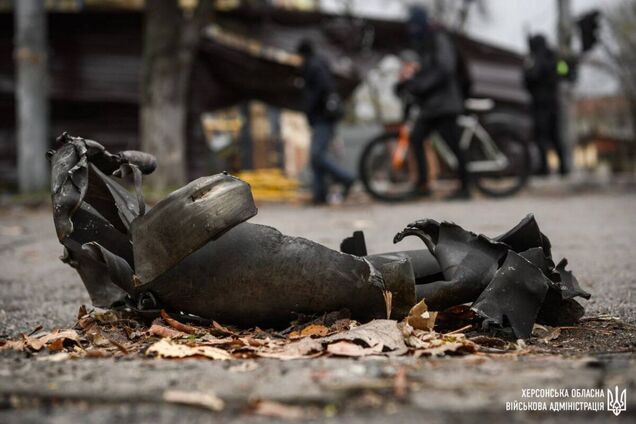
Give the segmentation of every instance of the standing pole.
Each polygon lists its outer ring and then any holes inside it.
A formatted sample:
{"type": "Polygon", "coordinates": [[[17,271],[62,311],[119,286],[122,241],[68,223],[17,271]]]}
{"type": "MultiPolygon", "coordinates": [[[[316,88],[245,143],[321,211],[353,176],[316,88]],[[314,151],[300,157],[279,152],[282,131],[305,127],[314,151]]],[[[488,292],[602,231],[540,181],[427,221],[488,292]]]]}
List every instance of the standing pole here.
{"type": "MultiPolygon", "coordinates": [[[[567,169],[572,169],[572,152],[576,145],[576,130],[575,126],[576,118],[576,113],[574,99],[573,85],[572,81],[566,78],[561,78],[559,84],[559,115],[560,135],[564,145],[567,169]]],[[[558,14],[557,28],[559,59],[569,61],[573,57],[573,53],[571,44],[574,27],[574,22],[572,18],[571,0],[557,0],[558,14]]]]}
{"type": "Polygon", "coordinates": [[[48,165],[44,155],[48,148],[49,126],[47,53],[47,29],[45,0],[22,0],[14,2],[15,36],[15,44],[14,49],[16,84],[15,92],[18,178],[20,192],[31,192],[44,189],[48,182],[48,165]]]}

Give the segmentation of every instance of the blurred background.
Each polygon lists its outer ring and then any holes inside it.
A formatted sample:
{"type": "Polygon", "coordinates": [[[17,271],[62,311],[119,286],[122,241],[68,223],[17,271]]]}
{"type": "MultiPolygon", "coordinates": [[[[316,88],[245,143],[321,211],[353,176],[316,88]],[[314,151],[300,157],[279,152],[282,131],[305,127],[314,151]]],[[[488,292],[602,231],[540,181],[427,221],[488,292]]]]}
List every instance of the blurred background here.
{"type": "MultiPolygon", "coordinates": [[[[154,153],[160,166],[147,181],[147,189],[164,193],[198,177],[226,170],[240,175],[252,184],[257,200],[301,201],[312,179],[308,162],[311,131],[301,110],[301,61],[295,50],[300,39],[310,38],[332,69],[345,106],[332,153],[345,168],[357,175],[360,155],[368,141],[402,119],[401,103],[392,90],[401,69],[401,52],[409,48],[404,22],[411,4],[427,5],[431,18],[451,33],[466,60],[472,81],[471,96],[492,99],[495,107],[487,113],[502,116],[529,145],[533,170],[538,166],[529,96],[522,79],[528,52],[527,41],[531,35],[544,34],[559,58],[561,129],[572,170],[568,180],[613,182],[632,180],[636,172],[636,145],[634,129],[636,114],[636,3],[631,1],[557,0],[520,1],[500,0],[443,0],[419,1],[381,0],[19,0],[0,0],[0,188],[4,198],[47,190],[49,171],[44,152],[55,146],[54,138],[64,131],[98,141],[111,151],[137,149],[154,153]]],[[[557,157],[550,152],[550,165],[556,169],[557,157]]],[[[436,176],[444,178],[443,168],[436,176]]]]}

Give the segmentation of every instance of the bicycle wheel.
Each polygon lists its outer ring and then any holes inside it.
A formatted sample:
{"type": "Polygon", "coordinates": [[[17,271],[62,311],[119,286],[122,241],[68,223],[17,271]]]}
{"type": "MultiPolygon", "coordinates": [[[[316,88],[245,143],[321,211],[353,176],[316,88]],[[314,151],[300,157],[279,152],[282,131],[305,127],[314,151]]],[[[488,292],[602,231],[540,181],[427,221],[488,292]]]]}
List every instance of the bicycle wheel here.
{"type": "MultiPolygon", "coordinates": [[[[512,129],[496,127],[488,131],[499,150],[505,155],[508,163],[505,168],[494,171],[487,171],[471,172],[472,178],[477,188],[483,193],[492,197],[503,197],[513,195],[523,188],[527,182],[531,164],[528,144],[517,134],[512,129]]],[[[484,160],[485,156],[481,144],[473,139],[468,151],[468,158],[469,162],[484,160]]]]}
{"type": "Polygon", "coordinates": [[[361,155],[359,163],[359,176],[367,192],[374,198],[382,201],[393,202],[401,201],[410,198],[415,194],[417,186],[417,166],[409,149],[409,155],[400,169],[395,169],[391,162],[392,155],[398,145],[398,133],[389,132],[372,139],[365,147],[361,155]]]}

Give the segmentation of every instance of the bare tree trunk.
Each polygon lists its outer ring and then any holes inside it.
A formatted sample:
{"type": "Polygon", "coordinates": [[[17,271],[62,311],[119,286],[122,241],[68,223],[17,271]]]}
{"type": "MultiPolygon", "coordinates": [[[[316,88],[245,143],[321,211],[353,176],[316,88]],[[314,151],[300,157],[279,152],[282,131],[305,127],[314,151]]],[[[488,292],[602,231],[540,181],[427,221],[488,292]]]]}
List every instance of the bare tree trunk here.
{"type": "Polygon", "coordinates": [[[16,61],[16,88],[15,92],[16,108],[16,120],[18,172],[18,184],[21,192],[30,192],[46,188],[48,181],[48,165],[44,155],[48,147],[49,125],[47,53],[46,43],[47,27],[44,0],[22,0],[14,3],[16,40],[14,56],[16,61]]]}
{"type": "Polygon", "coordinates": [[[141,121],[141,143],[142,149],[155,155],[158,161],[158,170],[147,180],[154,190],[162,190],[182,185],[186,179],[186,136],[187,98],[191,68],[200,30],[208,17],[210,1],[200,1],[194,10],[181,10],[178,0],[147,0],[146,5],[146,16],[144,40],[141,121]]]}

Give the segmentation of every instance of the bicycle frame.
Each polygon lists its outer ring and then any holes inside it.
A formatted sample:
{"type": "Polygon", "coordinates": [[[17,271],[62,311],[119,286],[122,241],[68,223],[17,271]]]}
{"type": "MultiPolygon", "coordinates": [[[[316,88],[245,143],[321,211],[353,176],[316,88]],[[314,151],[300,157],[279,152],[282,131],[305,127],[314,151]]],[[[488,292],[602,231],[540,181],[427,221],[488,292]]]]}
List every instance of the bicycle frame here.
{"type": "MultiPolygon", "coordinates": [[[[471,141],[474,139],[479,142],[486,160],[472,161],[467,164],[468,171],[472,173],[479,173],[498,172],[506,169],[509,164],[507,157],[503,154],[490,135],[480,122],[476,115],[463,115],[458,118],[457,124],[463,128],[460,140],[460,148],[466,151],[470,148],[471,141]]],[[[409,140],[410,134],[410,128],[412,123],[410,119],[406,124],[400,126],[397,145],[391,156],[391,162],[393,169],[398,170],[402,169],[406,160],[410,146],[409,140]]],[[[433,147],[442,161],[452,170],[457,170],[458,166],[458,161],[456,156],[450,148],[447,143],[439,134],[435,133],[432,138],[432,143],[433,147]]]]}

